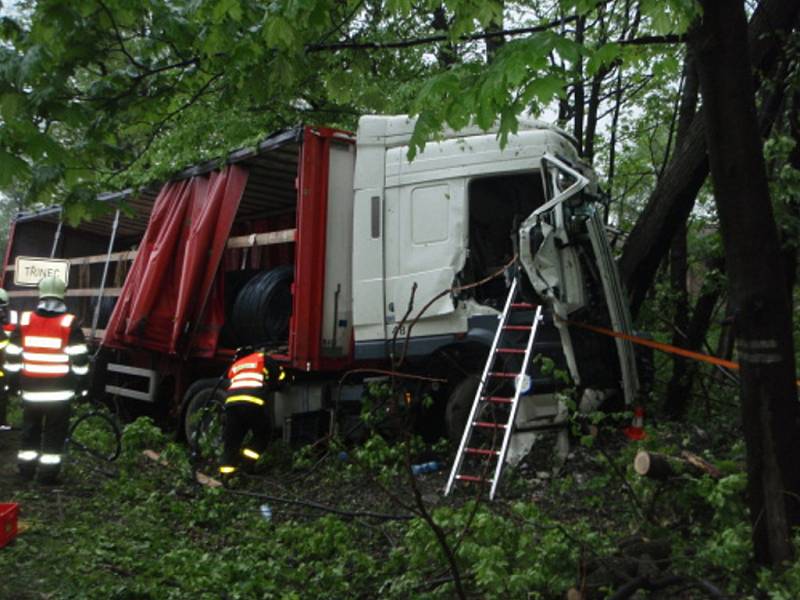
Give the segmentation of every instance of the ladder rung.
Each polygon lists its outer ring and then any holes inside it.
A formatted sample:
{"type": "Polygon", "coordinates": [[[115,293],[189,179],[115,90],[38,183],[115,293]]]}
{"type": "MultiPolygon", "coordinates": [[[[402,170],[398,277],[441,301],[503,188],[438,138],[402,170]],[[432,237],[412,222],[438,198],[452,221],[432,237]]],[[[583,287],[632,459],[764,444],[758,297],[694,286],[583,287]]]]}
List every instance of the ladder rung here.
{"type": "Polygon", "coordinates": [[[472,454],[480,455],[495,456],[499,454],[499,451],[494,450],[490,449],[478,448],[470,448],[468,447],[464,449],[465,453],[472,454]]]}
{"type": "Polygon", "coordinates": [[[496,349],[497,354],[498,353],[507,354],[525,354],[525,349],[509,348],[500,348],[496,349]]]}
{"type": "Polygon", "coordinates": [[[530,331],[533,327],[529,325],[506,325],[502,328],[505,330],[516,331],[530,331]]]}
{"type": "Polygon", "coordinates": [[[537,305],[529,303],[525,303],[524,302],[520,303],[513,303],[511,304],[511,308],[516,309],[533,309],[537,308],[537,305]]]}
{"type": "Polygon", "coordinates": [[[487,402],[499,404],[512,404],[514,399],[509,397],[491,396],[484,396],[483,399],[487,402]]]}
{"type": "Polygon", "coordinates": [[[484,483],[490,483],[494,480],[490,479],[485,479],[481,477],[469,475],[460,475],[455,475],[457,480],[473,482],[484,483]]]}
{"type": "Polygon", "coordinates": [[[490,377],[507,378],[516,378],[518,375],[518,373],[498,372],[490,372],[489,375],[490,377]]]}
{"type": "Polygon", "coordinates": [[[508,426],[505,424],[491,422],[473,421],[473,426],[477,427],[488,428],[500,429],[504,429],[508,426]]]}

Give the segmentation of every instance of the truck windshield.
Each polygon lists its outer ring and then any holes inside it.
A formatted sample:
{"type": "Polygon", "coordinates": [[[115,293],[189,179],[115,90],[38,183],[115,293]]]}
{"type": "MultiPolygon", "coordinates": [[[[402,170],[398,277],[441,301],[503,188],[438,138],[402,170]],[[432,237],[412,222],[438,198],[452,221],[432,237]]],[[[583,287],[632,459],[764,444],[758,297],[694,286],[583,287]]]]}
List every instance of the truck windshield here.
{"type": "MultiPolygon", "coordinates": [[[[461,274],[463,283],[477,281],[495,272],[510,261],[514,254],[519,225],[538,207],[545,202],[540,171],[530,171],[523,173],[497,175],[472,179],[468,186],[468,258],[461,274]]],[[[504,299],[507,292],[504,282],[500,279],[476,289],[475,296],[479,302],[493,306],[504,299]]]]}

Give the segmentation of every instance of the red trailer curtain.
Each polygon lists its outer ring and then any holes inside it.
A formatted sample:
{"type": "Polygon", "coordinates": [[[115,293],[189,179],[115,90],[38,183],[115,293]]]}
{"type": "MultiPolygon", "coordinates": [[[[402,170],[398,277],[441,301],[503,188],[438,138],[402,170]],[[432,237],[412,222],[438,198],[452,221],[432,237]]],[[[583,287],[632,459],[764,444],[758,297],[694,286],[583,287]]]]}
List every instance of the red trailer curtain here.
{"type": "Polygon", "coordinates": [[[107,327],[103,343],[111,346],[144,348],[172,354],[184,353],[203,356],[213,356],[224,319],[222,281],[214,285],[227,239],[247,181],[247,170],[231,164],[224,170],[165,184],[155,201],[146,232],[107,327]]]}

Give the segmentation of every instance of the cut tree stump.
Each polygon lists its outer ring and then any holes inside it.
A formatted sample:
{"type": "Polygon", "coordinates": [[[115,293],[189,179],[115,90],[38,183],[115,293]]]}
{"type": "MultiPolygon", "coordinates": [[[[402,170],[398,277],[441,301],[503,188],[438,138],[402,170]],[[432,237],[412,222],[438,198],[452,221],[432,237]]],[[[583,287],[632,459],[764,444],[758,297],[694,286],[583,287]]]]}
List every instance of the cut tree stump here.
{"type": "Polygon", "coordinates": [[[635,456],[633,465],[635,472],[641,476],[659,480],[664,480],[678,475],[684,472],[693,471],[693,475],[706,474],[717,480],[723,476],[720,470],[706,460],[691,452],[683,450],[680,457],[672,456],[640,450],[635,456]]]}
{"type": "Polygon", "coordinates": [[[671,458],[665,455],[640,450],[636,455],[634,459],[634,469],[637,474],[653,479],[662,480],[676,475],[677,473],[671,463],[671,458]]]}

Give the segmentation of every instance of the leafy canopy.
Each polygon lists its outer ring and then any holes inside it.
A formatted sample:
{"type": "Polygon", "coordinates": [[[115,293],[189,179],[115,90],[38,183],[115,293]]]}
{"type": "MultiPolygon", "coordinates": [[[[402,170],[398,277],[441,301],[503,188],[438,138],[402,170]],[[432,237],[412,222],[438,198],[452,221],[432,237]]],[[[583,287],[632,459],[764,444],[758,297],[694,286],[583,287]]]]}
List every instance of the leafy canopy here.
{"type": "MultiPolygon", "coordinates": [[[[469,0],[411,2],[407,0],[144,0],[136,3],[125,0],[39,0],[24,7],[21,16],[3,18],[0,27],[0,188],[24,187],[28,201],[65,204],[81,217],[99,191],[139,185],[165,176],[202,158],[209,158],[252,143],[271,132],[301,121],[353,128],[360,113],[407,112],[420,116],[413,144],[416,150],[445,125],[459,128],[472,121],[485,128],[499,119],[502,137],[516,130],[517,116],[524,111],[537,113],[555,99],[565,99],[573,65],[581,59],[589,74],[648,51],[632,52],[611,40],[601,43],[589,36],[579,44],[570,29],[578,16],[604,23],[606,33],[623,28],[623,15],[616,3],[561,0],[504,3],[469,0]],[[509,39],[487,65],[483,32],[504,21],[517,27],[548,26],[509,39]],[[367,49],[330,46],[367,44],[367,49]]],[[[696,10],[693,0],[641,1],[636,11],[640,32],[654,34],[683,32],[696,10]]]]}

